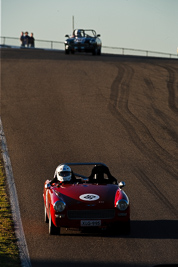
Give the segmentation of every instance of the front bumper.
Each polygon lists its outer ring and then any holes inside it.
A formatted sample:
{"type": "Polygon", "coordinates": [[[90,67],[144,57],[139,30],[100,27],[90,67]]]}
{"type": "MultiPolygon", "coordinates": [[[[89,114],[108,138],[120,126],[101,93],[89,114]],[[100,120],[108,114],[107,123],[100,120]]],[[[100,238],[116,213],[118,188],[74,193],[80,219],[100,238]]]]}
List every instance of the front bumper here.
{"type": "Polygon", "coordinates": [[[97,47],[89,44],[66,44],[65,46],[65,50],[67,50],[73,52],[91,52],[97,47]]]}
{"type": "Polygon", "coordinates": [[[130,221],[130,212],[129,207],[125,212],[121,212],[116,208],[112,209],[94,210],[69,210],[64,213],[58,214],[60,213],[55,213],[53,218],[53,222],[56,227],[77,228],[83,228],[92,227],[105,228],[110,227],[117,224],[121,222],[126,223],[130,221]]]}

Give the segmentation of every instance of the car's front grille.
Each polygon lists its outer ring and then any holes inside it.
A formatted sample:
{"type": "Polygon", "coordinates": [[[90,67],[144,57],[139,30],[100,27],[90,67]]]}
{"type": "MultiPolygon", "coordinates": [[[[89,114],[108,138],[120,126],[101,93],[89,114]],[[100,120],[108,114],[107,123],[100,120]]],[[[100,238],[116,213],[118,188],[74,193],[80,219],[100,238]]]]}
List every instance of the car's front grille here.
{"type": "Polygon", "coordinates": [[[101,210],[69,210],[68,213],[68,218],[71,219],[110,219],[114,218],[115,214],[115,210],[113,209],[105,209],[101,210]]]}

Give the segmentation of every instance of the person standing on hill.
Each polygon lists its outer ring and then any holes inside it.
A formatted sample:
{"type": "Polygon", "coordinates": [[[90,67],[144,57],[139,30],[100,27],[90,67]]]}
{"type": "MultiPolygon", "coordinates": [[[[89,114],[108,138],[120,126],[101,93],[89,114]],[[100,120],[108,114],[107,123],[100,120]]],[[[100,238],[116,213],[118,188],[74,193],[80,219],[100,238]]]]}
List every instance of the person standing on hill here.
{"type": "Polygon", "coordinates": [[[29,38],[29,46],[31,47],[35,47],[35,40],[33,36],[33,34],[32,32],[29,38]]]}
{"type": "Polygon", "coordinates": [[[25,41],[25,46],[28,47],[29,47],[29,38],[30,38],[27,31],[26,30],[24,39],[25,41]]]}
{"type": "Polygon", "coordinates": [[[21,43],[21,47],[24,47],[25,45],[25,39],[24,32],[21,32],[20,41],[21,43]]]}

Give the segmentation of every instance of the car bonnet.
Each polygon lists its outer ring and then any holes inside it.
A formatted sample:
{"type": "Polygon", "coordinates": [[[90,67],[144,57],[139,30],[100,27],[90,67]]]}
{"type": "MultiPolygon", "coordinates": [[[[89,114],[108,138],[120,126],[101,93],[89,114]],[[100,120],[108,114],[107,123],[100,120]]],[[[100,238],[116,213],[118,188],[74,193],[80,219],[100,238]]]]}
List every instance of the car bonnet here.
{"type": "Polygon", "coordinates": [[[97,203],[110,205],[113,206],[117,190],[119,189],[117,185],[107,184],[108,185],[88,184],[75,184],[71,185],[67,184],[63,186],[61,186],[57,189],[59,197],[60,197],[67,203],[71,203],[71,204],[75,202],[86,204],[97,204],[97,203]]]}

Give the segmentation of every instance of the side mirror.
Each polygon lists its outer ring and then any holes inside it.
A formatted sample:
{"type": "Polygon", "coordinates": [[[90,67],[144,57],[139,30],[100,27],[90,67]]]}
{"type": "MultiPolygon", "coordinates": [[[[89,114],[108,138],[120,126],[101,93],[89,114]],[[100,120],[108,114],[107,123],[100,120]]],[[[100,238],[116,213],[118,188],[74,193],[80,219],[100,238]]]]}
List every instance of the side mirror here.
{"type": "Polygon", "coordinates": [[[121,181],[119,184],[119,188],[122,188],[126,185],[124,181],[121,181]]]}
{"type": "Polygon", "coordinates": [[[66,35],[64,36],[69,38],[69,35],[66,35]]]}
{"type": "Polygon", "coordinates": [[[97,37],[100,37],[102,35],[98,34],[97,33],[97,37]]]}
{"type": "Polygon", "coordinates": [[[45,189],[50,189],[51,187],[52,186],[48,183],[49,184],[45,184],[45,189]]]}

